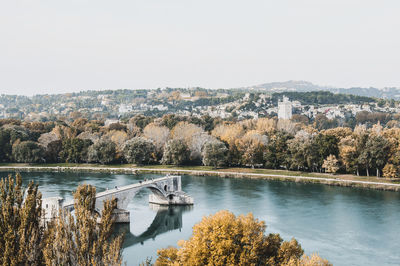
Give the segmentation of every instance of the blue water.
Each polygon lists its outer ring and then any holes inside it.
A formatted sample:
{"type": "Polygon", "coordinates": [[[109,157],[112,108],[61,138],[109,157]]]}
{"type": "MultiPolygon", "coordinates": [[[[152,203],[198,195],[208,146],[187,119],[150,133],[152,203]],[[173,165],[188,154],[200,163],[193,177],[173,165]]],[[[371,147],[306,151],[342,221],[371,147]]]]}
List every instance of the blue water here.
{"type": "MultiPolygon", "coordinates": [[[[212,214],[224,208],[238,214],[252,212],[256,218],[266,221],[268,232],[279,233],[286,241],[294,237],[299,241],[307,254],[317,252],[335,265],[400,265],[400,193],[352,188],[336,187],[314,184],[245,179],[233,179],[213,177],[182,176],[182,189],[195,199],[195,205],[191,208],[178,207],[168,208],[159,208],[148,204],[148,191],[144,190],[137,194],[128,207],[131,215],[131,225],[120,226],[121,230],[128,230],[123,255],[127,265],[136,265],[148,258],[156,259],[156,250],[171,245],[175,246],[179,239],[188,239],[192,232],[193,225],[199,222],[203,216],[212,214]]],[[[22,173],[24,182],[31,180],[38,182],[44,197],[57,196],[72,198],[71,193],[79,183],[88,183],[96,186],[99,192],[109,187],[120,186],[133,183],[145,178],[162,176],[160,175],[121,175],[85,173],[81,174],[69,173],[22,173]]],[[[4,177],[8,173],[2,173],[4,177]]]]}

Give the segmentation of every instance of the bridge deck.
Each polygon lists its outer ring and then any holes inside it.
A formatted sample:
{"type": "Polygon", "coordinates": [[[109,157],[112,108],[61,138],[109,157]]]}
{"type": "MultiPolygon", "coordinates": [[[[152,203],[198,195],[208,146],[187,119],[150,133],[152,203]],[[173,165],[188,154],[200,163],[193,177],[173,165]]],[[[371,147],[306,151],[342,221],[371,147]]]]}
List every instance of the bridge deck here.
{"type": "MultiPolygon", "coordinates": [[[[175,177],[177,176],[169,175],[171,176],[167,176],[155,179],[151,179],[128,185],[106,190],[98,193],[96,193],[96,198],[98,198],[123,192],[128,190],[140,188],[149,186],[149,185],[158,183],[158,182],[170,179],[175,177]]],[[[63,208],[68,208],[73,207],[74,203],[74,199],[70,201],[63,204],[63,208]]]]}

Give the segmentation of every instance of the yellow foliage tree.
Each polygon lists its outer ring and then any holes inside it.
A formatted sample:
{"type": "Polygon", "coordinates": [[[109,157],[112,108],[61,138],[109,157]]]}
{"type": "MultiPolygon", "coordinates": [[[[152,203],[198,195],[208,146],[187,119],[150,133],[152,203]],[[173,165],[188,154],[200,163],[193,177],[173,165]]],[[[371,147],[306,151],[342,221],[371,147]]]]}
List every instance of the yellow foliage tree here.
{"type": "Polygon", "coordinates": [[[119,152],[121,152],[123,150],[125,142],[129,139],[128,135],[125,131],[119,130],[112,130],[108,132],[103,138],[109,139],[116,144],[117,150],[119,152]]]}
{"type": "Polygon", "coordinates": [[[384,168],[383,169],[383,176],[386,178],[395,178],[399,177],[399,168],[392,164],[386,164],[384,168]]]}
{"type": "Polygon", "coordinates": [[[242,159],[242,163],[246,165],[251,165],[253,168],[255,164],[259,164],[263,162],[263,154],[265,147],[267,143],[267,137],[258,133],[257,131],[253,130],[248,132],[241,138],[236,141],[236,145],[241,154],[242,159]]]}
{"type": "Polygon", "coordinates": [[[325,159],[323,163],[322,168],[324,168],[327,173],[335,173],[339,170],[338,161],[336,158],[336,156],[331,154],[325,159]]]}
{"type": "Polygon", "coordinates": [[[165,144],[168,140],[170,134],[170,130],[166,127],[164,126],[160,126],[154,123],[150,123],[144,128],[143,133],[146,138],[153,140],[154,143],[156,147],[157,152],[162,153],[162,150],[165,144]]]}
{"type": "Polygon", "coordinates": [[[227,142],[230,146],[231,145],[236,142],[235,141],[243,136],[245,132],[242,125],[238,124],[222,124],[218,126],[212,131],[212,135],[219,138],[223,141],[227,142]]]}
{"type": "Polygon", "coordinates": [[[69,213],[61,213],[55,220],[48,224],[45,234],[43,253],[44,259],[46,265],[122,265],[122,244],[123,240],[121,235],[116,237],[112,238],[113,223],[114,219],[112,214],[116,206],[116,201],[106,201],[102,213],[99,225],[97,225],[97,220],[98,216],[95,210],[95,200],[96,191],[95,187],[88,185],[80,185],[74,195],[74,200],[75,216],[69,213]]]}
{"type": "Polygon", "coordinates": [[[192,145],[191,144],[192,139],[194,135],[204,132],[204,130],[200,127],[194,124],[186,122],[180,122],[172,129],[171,133],[171,137],[177,139],[183,139],[188,146],[192,145]]]}
{"type": "Polygon", "coordinates": [[[318,255],[317,254],[313,254],[310,256],[304,255],[301,259],[301,260],[296,262],[296,261],[289,263],[288,264],[288,265],[299,266],[331,266],[332,264],[327,260],[322,258],[318,255]]]}
{"type": "Polygon", "coordinates": [[[196,224],[193,228],[193,234],[188,241],[180,241],[178,244],[180,248],[169,247],[158,251],[158,258],[155,265],[216,265],[289,265],[289,263],[300,263],[300,259],[303,254],[303,250],[297,241],[293,238],[290,242],[283,241],[279,234],[273,234],[265,235],[265,223],[254,218],[252,214],[242,215],[237,217],[229,211],[221,211],[212,216],[204,217],[200,223],[196,224]]]}
{"type": "Polygon", "coordinates": [[[352,135],[352,129],[347,127],[336,127],[338,128],[333,128],[325,130],[322,131],[322,133],[326,135],[330,135],[334,136],[339,140],[343,139],[344,138],[352,135]]]}
{"type": "Polygon", "coordinates": [[[42,236],[42,227],[40,226],[41,206],[41,194],[38,190],[38,186],[31,182],[25,192],[22,186],[22,179],[18,173],[15,179],[11,176],[0,180],[0,265],[38,265],[42,264],[41,260],[42,236]]]}
{"type": "Polygon", "coordinates": [[[347,136],[340,141],[339,146],[339,157],[341,161],[346,168],[346,171],[350,172],[355,171],[357,170],[357,174],[358,173],[358,169],[356,164],[357,154],[356,143],[354,139],[350,136],[347,136]]]}
{"type": "Polygon", "coordinates": [[[277,123],[275,119],[265,118],[259,118],[256,123],[256,130],[264,134],[266,134],[272,132],[277,129],[277,123]]]}

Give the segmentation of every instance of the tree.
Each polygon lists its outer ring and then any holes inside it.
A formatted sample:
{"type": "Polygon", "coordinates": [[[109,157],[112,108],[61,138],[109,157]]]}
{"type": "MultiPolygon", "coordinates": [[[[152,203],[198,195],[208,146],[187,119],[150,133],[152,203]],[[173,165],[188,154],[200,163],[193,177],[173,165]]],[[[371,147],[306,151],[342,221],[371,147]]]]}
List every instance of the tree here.
{"type": "Polygon", "coordinates": [[[311,256],[304,255],[299,262],[294,264],[294,265],[303,266],[332,266],[332,264],[327,260],[322,258],[316,254],[312,254],[311,256]]]}
{"type": "Polygon", "coordinates": [[[337,120],[335,119],[329,119],[323,114],[317,114],[314,120],[314,127],[319,130],[331,128],[337,127],[337,120]]]}
{"type": "Polygon", "coordinates": [[[118,151],[122,151],[124,147],[125,143],[128,139],[128,134],[124,131],[118,131],[114,130],[109,132],[105,135],[105,137],[115,143],[117,150],[118,151]]]}
{"type": "Polygon", "coordinates": [[[116,154],[116,146],[114,142],[107,140],[100,140],[94,144],[89,147],[88,152],[88,161],[91,162],[99,162],[102,164],[107,164],[113,162],[115,158],[116,154]]]}
{"type": "Polygon", "coordinates": [[[283,119],[279,119],[277,123],[277,130],[286,132],[290,134],[294,134],[296,133],[296,129],[297,127],[296,123],[292,122],[291,120],[283,119]]]}
{"type": "Polygon", "coordinates": [[[9,131],[2,128],[0,128],[0,162],[8,161],[11,159],[12,153],[12,145],[9,131]]]}
{"type": "Polygon", "coordinates": [[[343,139],[340,144],[340,154],[340,158],[343,163],[345,167],[347,172],[352,172],[356,171],[359,176],[359,172],[357,160],[357,151],[355,146],[354,146],[350,144],[355,142],[353,141],[350,142],[352,143],[348,143],[347,140],[351,140],[351,137],[346,137],[348,138],[343,139]]]}
{"type": "Polygon", "coordinates": [[[22,185],[22,178],[18,173],[15,179],[10,176],[0,180],[0,258],[0,265],[38,265],[42,264],[42,254],[41,249],[43,233],[40,225],[41,211],[41,194],[38,190],[38,186],[31,181],[24,193],[22,185]]]}
{"type": "Polygon", "coordinates": [[[218,138],[227,143],[231,146],[233,144],[240,138],[245,134],[244,130],[242,125],[238,124],[234,124],[228,125],[224,124],[220,124],[212,131],[212,135],[218,138]]]}
{"type": "Polygon", "coordinates": [[[135,116],[129,120],[129,124],[130,124],[134,125],[142,130],[150,123],[152,122],[153,118],[151,117],[145,116],[140,114],[135,116]]]}
{"type": "Polygon", "coordinates": [[[242,164],[249,165],[254,168],[256,164],[263,164],[263,155],[265,147],[268,142],[267,136],[259,134],[255,131],[248,131],[241,139],[237,140],[236,144],[241,154],[242,164]]]}
{"type": "Polygon", "coordinates": [[[318,167],[320,168],[324,162],[325,157],[326,159],[329,155],[333,155],[336,157],[338,156],[339,152],[338,144],[339,140],[333,135],[322,134],[320,133],[315,137],[315,141],[316,147],[318,150],[318,167]]]}
{"type": "Polygon", "coordinates": [[[174,128],[177,123],[182,120],[181,117],[177,116],[174,114],[165,114],[161,119],[161,126],[165,126],[170,129],[170,130],[174,128]]]}
{"type": "Polygon", "coordinates": [[[202,151],[205,144],[213,142],[218,141],[215,137],[210,135],[205,132],[200,132],[193,135],[189,148],[191,152],[190,156],[190,160],[194,163],[199,164],[202,162],[202,151]]]}
{"type": "Polygon", "coordinates": [[[356,126],[354,130],[354,143],[352,144],[355,148],[355,156],[357,156],[356,161],[355,159],[354,165],[356,166],[357,174],[358,176],[359,174],[359,170],[365,167],[367,175],[369,176],[369,168],[368,153],[364,152],[366,151],[366,143],[369,139],[369,135],[367,131],[365,126],[356,126]]]}
{"type": "Polygon", "coordinates": [[[376,169],[377,175],[375,176],[380,177],[380,172],[386,163],[389,157],[390,147],[388,141],[381,136],[370,136],[366,143],[365,148],[361,154],[360,157],[365,164],[367,169],[373,167],[376,169]]]}
{"type": "Polygon", "coordinates": [[[215,127],[211,134],[221,140],[228,145],[228,161],[229,165],[233,165],[236,166],[241,164],[241,155],[237,145],[237,140],[243,136],[245,132],[242,125],[238,124],[220,124],[215,127]]]}
{"type": "Polygon", "coordinates": [[[325,159],[323,163],[322,168],[324,168],[327,173],[335,173],[339,170],[338,161],[336,158],[336,156],[331,154],[325,159]]]}
{"type": "Polygon", "coordinates": [[[128,163],[139,164],[139,165],[148,164],[156,160],[156,150],[155,146],[152,141],[147,139],[143,137],[136,137],[127,141],[124,148],[123,152],[125,158],[128,163]]]}
{"type": "Polygon", "coordinates": [[[16,162],[25,163],[35,163],[40,162],[45,159],[44,158],[44,150],[38,143],[31,141],[26,141],[20,142],[18,141],[13,145],[12,150],[13,157],[16,162]]]}
{"type": "Polygon", "coordinates": [[[291,169],[315,171],[318,167],[319,157],[318,148],[314,139],[314,135],[302,130],[298,132],[294,138],[288,141],[289,160],[291,169]]]}
{"type": "Polygon", "coordinates": [[[386,178],[398,178],[399,176],[399,168],[392,164],[386,164],[384,168],[383,169],[383,176],[386,178]]]}
{"type": "Polygon", "coordinates": [[[181,139],[172,139],[167,142],[164,148],[164,151],[162,161],[163,164],[181,165],[186,163],[189,159],[190,153],[190,151],[186,143],[181,139]]]}
{"type": "Polygon", "coordinates": [[[265,223],[254,218],[252,214],[236,216],[228,211],[221,211],[212,216],[204,217],[200,223],[196,224],[193,228],[193,234],[188,241],[179,241],[179,249],[172,247],[165,249],[159,250],[156,265],[286,265],[290,263],[295,266],[299,261],[304,252],[299,243],[294,239],[288,242],[283,242],[282,238],[277,234],[273,234],[265,235],[265,223]]]}
{"type": "Polygon", "coordinates": [[[228,150],[223,142],[215,140],[216,141],[208,142],[204,145],[202,152],[202,157],[203,157],[202,161],[205,166],[212,166],[215,168],[222,166],[224,166],[226,163],[227,156],[228,150]]]}
{"type": "Polygon", "coordinates": [[[256,123],[256,130],[263,134],[266,134],[275,131],[277,126],[277,123],[275,119],[265,118],[259,118],[256,123]]]}
{"type": "Polygon", "coordinates": [[[87,139],[84,140],[76,138],[67,138],[63,140],[62,145],[62,149],[59,155],[61,160],[61,161],[69,163],[79,163],[87,161],[88,157],[88,149],[91,144],[92,146],[92,141],[91,141],[87,139]]]}
{"type": "Polygon", "coordinates": [[[122,124],[118,122],[117,123],[113,123],[108,126],[108,130],[111,131],[126,131],[127,129],[126,125],[122,124]]]}
{"type": "Polygon", "coordinates": [[[60,140],[49,142],[45,150],[45,158],[46,162],[50,163],[54,163],[59,162],[59,155],[62,150],[62,141],[60,140]]]}
{"type": "Polygon", "coordinates": [[[22,265],[121,265],[122,259],[122,235],[113,236],[113,212],[116,207],[116,201],[106,201],[101,216],[100,223],[98,223],[98,216],[94,209],[96,192],[95,188],[89,185],[80,185],[74,194],[75,204],[75,214],[61,212],[58,217],[43,226],[43,217],[41,195],[37,185],[31,181],[25,191],[22,185],[22,178],[18,173],[15,179],[10,176],[0,180],[0,265],[22,265]]]}
{"type": "Polygon", "coordinates": [[[287,168],[288,160],[288,147],[287,142],[294,137],[286,132],[278,131],[274,134],[270,134],[269,139],[264,155],[265,164],[267,168],[272,168],[277,169],[283,166],[287,168]]]}
{"type": "Polygon", "coordinates": [[[352,135],[353,132],[352,132],[351,128],[345,127],[335,127],[337,128],[333,128],[325,130],[320,133],[322,133],[326,135],[330,135],[334,136],[339,140],[340,140],[351,135],[352,135]]]}
{"type": "Polygon", "coordinates": [[[162,155],[163,150],[164,146],[168,139],[170,134],[170,130],[167,127],[163,126],[159,126],[154,123],[150,123],[145,127],[143,131],[143,135],[147,138],[153,140],[153,142],[159,155],[162,155]]]}
{"type": "Polygon", "coordinates": [[[62,213],[54,220],[48,224],[48,228],[45,234],[43,253],[46,265],[122,265],[122,247],[123,239],[122,235],[112,237],[114,219],[112,214],[116,207],[116,200],[105,201],[99,225],[97,223],[98,215],[95,211],[96,191],[95,187],[88,185],[80,185],[74,195],[75,205],[74,203],[75,215],[69,213],[62,213]]]}

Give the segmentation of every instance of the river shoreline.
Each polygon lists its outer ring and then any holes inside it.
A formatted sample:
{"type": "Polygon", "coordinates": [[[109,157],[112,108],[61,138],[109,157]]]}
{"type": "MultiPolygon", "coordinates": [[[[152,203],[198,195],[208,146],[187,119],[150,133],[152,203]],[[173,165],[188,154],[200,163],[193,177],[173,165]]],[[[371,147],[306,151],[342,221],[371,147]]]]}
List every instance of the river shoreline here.
{"type": "Polygon", "coordinates": [[[218,176],[224,178],[241,178],[260,179],[284,181],[307,183],[315,183],[333,186],[352,187],[391,191],[400,191],[400,184],[369,181],[343,179],[338,177],[318,177],[275,174],[258,173],[225,171],[221,170],[197,170],[166,168],[125,167],[96,167],[74,166],[70,167],[60,166],[0,166],[0,171],[21,172],[82,172],[107,173],[116,174],[120,173],[129,174],[150,173],[163,174],[183,174],[199,176],[218,176]]]}

